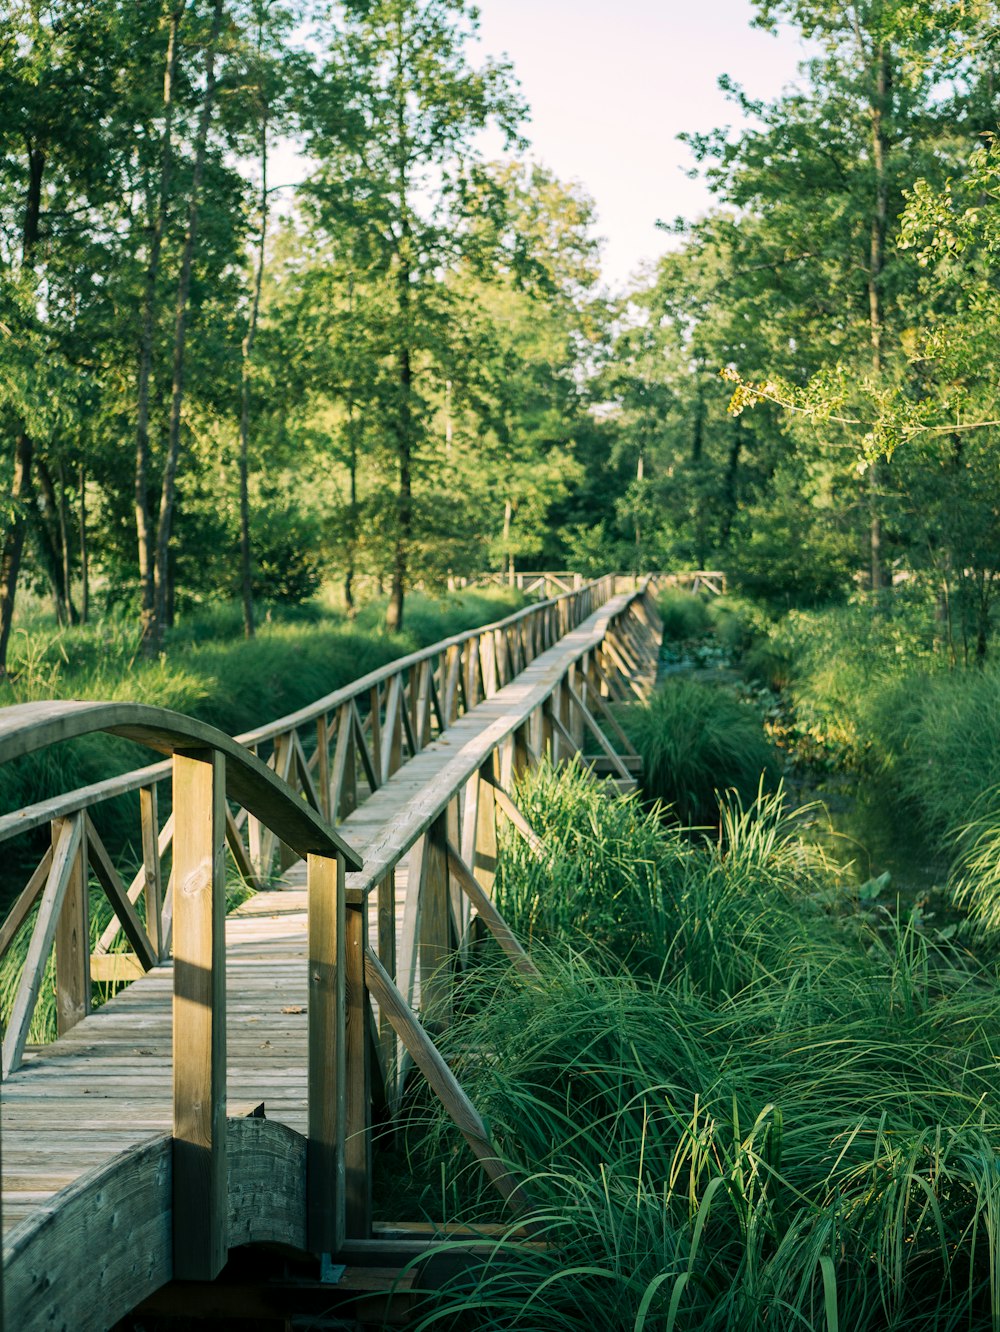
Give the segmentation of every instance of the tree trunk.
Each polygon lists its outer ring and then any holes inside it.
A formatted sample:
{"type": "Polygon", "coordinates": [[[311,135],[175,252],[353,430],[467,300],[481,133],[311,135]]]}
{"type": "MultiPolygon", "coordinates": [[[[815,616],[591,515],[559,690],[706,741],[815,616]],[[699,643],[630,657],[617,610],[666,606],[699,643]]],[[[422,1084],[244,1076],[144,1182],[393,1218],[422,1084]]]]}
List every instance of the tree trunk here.
{"type": "MultiPolygon", "coordinates": [[[[33,443],[23,421],[14,432],[14,469],[10,494],[11,518],[0,551],[0,679],[7,677],[7,656],[25,536],[25,528],[31,495],[31,471],[33,459],[33,443]]],[[[43,150],[28,143],[29,178],[22,235],[22,269],[29,264],[38,239],[41,208],[42,183],[46,158],[43,150]]]]}
{"type": "Polygon", "coordinates": [[[214,100],[217,47],[222,27],[224,0],[215,0],[211,32],[205,54],[205,85],[196,138],[195,161],[175,309],[175,317],[171,408],[168,432],[167,454],[163,474],[156,537],[155,562],[155,650],[159,650],[163,630],[168,618],[168,599],[173,600],[169,588],[169,553],[180,446],[181,420],[184,393],[185,347],[190,289],[209,127],[214,100]]]}
{"type": "Polygon", "coordinates": [[[81,623],[86,624],[89,619],[89,557],[87,535],[86,487],[86,478],[82,462],[79,469],[79,532],[81,587],[81,623]]]}
{"type": "Polygon", "coordinates": [[[35,457],[35,474],[39,484],[35,496],[36,501],[35,516],[40,552],[51,588],[56,619],[60,625],[76,623],[78,618],[72,601],[70,584],[68,580],[68,534],[65,529],[64,498],[59,496],[52,475],[43,458],[35,457]]]}
{"type": "Polygon", "coordinates": [[[412,526],[412,334],[411,323],[412,225],[408,189],[409,150],[406,122],[408,106],[406,76],[407,62],[406,41],[401,12],[396,12],[396,65],[394,83],[396,126],[397,177],[399,212],[399,239],[396,251],[400,336],[397,350],[398,362],[399,406],[396,424],[397,436],[398,487],[396,501],[396,525],[390,598],[386,616],[386,628],[393,633],[402,632],[412,526]]]}
{"type": "MultiPolygon", "coordinates": [[[[245,636],[252,639],[255,631],[254,614],[248,478],[249,466],[249,429],[252,357],[258,321],[264,272],[268,213],[267,171],[268,165],[268,114],[266,99],[262,105],[260,150],[261,176],[260,209],[261,219],[253,294],[247,331],[242,348],[241,410],[239,467],[240,485],[240,528],[241,590],[245,636]]],[[[259,33],[259,46],[263,40],[259,33]]]]}
{"type": "Polygon", "coordinates": [[[733,525],[738,509],[738,473],[743,441],[742,417],[734,416],[731,420],[731,434],[723,489],[724,509],[720,532],[720,543],[724,546],[728,545],[733,525]]]}
{"type": "Polygon", "coordinates": [[[134,500],[141,606],[141,638],[144,654],[148,656],[155,654],[158,639],[155,599],[155,559],[150,494],[149,402],[157,310],[157,287],[161,261],[162,241],[172,173],[172,138],[173,94],[178,54],[178,33],[185,5],[175,3],[170,11],[163,93],[164,118],[160,156],[160,180],[157,200],[149,206],[149,252],[144,285],[137,382],[136,450],[134,500]]]}
{"type": "Polygon", "coordinates": [[[404,599],[408,576],[408,558],[412,527],[411,412],[412,369],[409,345],[403,345],[399,353],[399,379],[401,395],[398,442],[398,486],[396,510],[396,525],[390,598],[386,616],[386,625],[389,632],[398,633],[403,629],[404,599]]]}
{"type": "MultiPolygon", "coordinates": [[[[876,49],[873,76],[873,93],[870,109],[872,162],[875,173],[875,197],[870,229],[868,289],[870,341],[873,377],[877,385],[883,370],[882,350],[884,317],[882,306],[882,275],[884,270],[888,212],[887,143],[885,124],[886,107],[891,85],[889,54],[883,43],[876,49]]],[[[870,576],[872,590],[878,592],[884,585],[881,512],[879,480],[880,465],[873,464],[868,473],[870,576]]]]}
{"type": "Polygon", "coordinates": [[[358,497],[357,486],[358,444],[356,431],[357,427],[354,400],[348,402],[349,460],[349,493],[348,538],[344,584],[345,609],[348,617],[353,619],[356,614],[356,606],[353,592],[358,538],[358,497]]]}

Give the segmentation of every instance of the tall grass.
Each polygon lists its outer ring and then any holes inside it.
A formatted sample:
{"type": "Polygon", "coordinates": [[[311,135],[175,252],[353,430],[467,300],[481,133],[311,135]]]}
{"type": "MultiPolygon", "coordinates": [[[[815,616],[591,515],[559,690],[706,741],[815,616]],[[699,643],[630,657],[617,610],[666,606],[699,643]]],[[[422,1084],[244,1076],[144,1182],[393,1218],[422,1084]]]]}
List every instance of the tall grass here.
{"type": "Polygon", "coordinates": [[[681,678],[667,680],[645,704],[630,705],[620,715],[624,729],[643,758],[642,785],[647,796],[671,807],[677,818],[686,823],[714,823],[717,807],[717,792],[734,789],[745,799],[751,799],[763,781],[770,788],[777,783],[779,772],[776,753],[766,737],[757,711],[724,689],[681,678]]]}
{"type": "Polygon", "coordinates": [[[712,620],[705,599],[701,596],[677,589],[666,589],[659,595],[657,604],[662,622],[664,640],[682,642],[695,640],[707,634],[712,629],[712,620]]]}
{"type": "MultiPolygon", "coordinates": [[[[996,1072],[1000,1043],[1000,994],[995,979],[958,951],[931,945],[914,922],[863,926],[829,868],[805,851],[775,798],[728,805],[725,845],[680,836],[635,812],[635,838],[617,801],[603,817],[577,772],[561,777],[543,769],[518,791],[551,849],[551,893],[562,892],[573,864],[597,863],[613,882],[632,858],[640,866],[632,909],[619,919],[623,938],[642,915],[664,913],[682,932],[678,943],[651,923],[645,934],[667,939],[660,964],[603,939],[591,950],[575,904],[535,916],[534,954],[542,979],[524,986],[500,965],[470,974],[448,1042],[461,1079],[490,1124],[502,1154],[526,1174],[540,1249],[501,1244],[488,1262],[429,1302],[417,1327],[541,1329],[901,1329],[995,1328],[999,1326],[1000,1117],[996,1072]]],[[[520,924],[522,860],[505,840],[497,897],[520,924]]],[[[445,1158],[455,1144],[442,1123],[429,1143],[445,1158]]],[[[545,892],[539,866],[535,896],[545,892]]]]}

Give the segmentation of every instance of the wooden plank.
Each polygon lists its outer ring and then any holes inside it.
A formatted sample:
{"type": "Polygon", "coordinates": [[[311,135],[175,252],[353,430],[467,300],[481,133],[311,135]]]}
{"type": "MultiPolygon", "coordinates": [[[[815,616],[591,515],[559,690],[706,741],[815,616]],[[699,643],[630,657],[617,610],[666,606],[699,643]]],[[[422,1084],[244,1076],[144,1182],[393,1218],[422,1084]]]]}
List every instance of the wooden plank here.
{"type": "Polygon", "coordinates": [[[214,1280],[227,1256],[226,1076],[225,911],[225,758],[216,752],[175,753],[173,778],[175,907],[174,911],[173,1084],[174,1120],[173,1171],[173,1236],[175,1277],[187,1280],[214,1280]]]}
{"type": "Polygon", "coordinates": [[[468,896],[473,906],[504,952],[522,975],[537,980],[541,974],[488,895],[477,881],[473,873],[450,840],[447,847],[450,869],[462,889],[468,896]]]}
{"type": "Polygon", "coordinates": [[[91,955],[91,977],[93,981],[104,983],[127,983],[146,975],[142,962],[136,954],[130,953],[115,953],[95,954],[91,955]]]}
{"type": "Polygon", "coordinates": [[[259,890],[264,886],[255,871],[249,855],[243,843],[242,836],[235,820],[227,804],[226,809],[226,843],[232,855],[237,871],[246,883],[251,887],[259,890]]]}
{"type": "MultiPolygon", "coordinates": [[[[55,934],[56,986],[56,1021],[58,1034],[63,1035],[85,1017],[91,1008],[89,903],[89,881],[86,830],[84,830],[71,866],[62,906],[58,916],[55,934]]],[[[53,851],[58,841],[61,820],[55,820],[52,826],[53,851]]],[[[85,813],[75,818],[89,820],[89,815],[85,813]]]]}
{"type": "Polygon", "coordinates": [[[371,1128],[371,1071],[369,1058],[371,1018],[368,991],[365,982],[365,951],[368,946],[367,904],[364,900],[359,906],[347,908],[345,963],[346,986],[345,1009],[345,1069],[346,1091],[344,1161],[344,1216],[346,1237],[358,1239],[370,1237],[372,1220],[371,1128]]]}
{"type": "Polygon", "coordinates": [[[155,783],[140,788],[140,828],[142,851],[143,890],[146,909],[146,930],[153,952],[157,959],[164,956],[161,915],[162,909],[162,876],[159,840],[158,792],[155,783]]]}
{"type": "MultiPolygon", "coordinates": [[[[377,903],[377,927],[378,955],[388,974],[395,980],[396,974],[396,911],[395,870],[379,881],[377,903]]],[[[379,1036],[387,1085],[390,1081],[396,1057],[395,1036],[386,1016],[379,1013],[379,1036]]]]}
{"type": "Polygon", "coordinates": [[[526,841],[534,858],[542,862],[548,861],[548,853],[544,842],[534,830],[507,792],[497,785],[493,785],[493,793],[497,806],[512,825],[526,841]]]}
{"type": "Polygon", "coordinates": [[[573,688],[568,686],[568,696],[580,714],[583,723],[591,732],[604,753],[618,772],[620,777],[627,781],[632,781],[632,776],[620,757],[612,747],[592,714],[579,695],[573,688]]]}
{"type": "Polygon", "coordinates": [[[58,820],[58,836],[53,848],[50,870],[42,895],[24,966],[3,1041],[3,1079],[20,1065],[30,1025],[41,986],[45,965],[52,947],[61,908],[83,835],[83,815],[58,820]]]}
{"type": "Polygon", "coordinates": [[[144,970],[148,970],[157,965],[159,959],[151,941],[133,905],[129,900],[126,890],[88,813],[84,813],[87,840],[92,867],[108,898],[124,933],[140,961],[144,970]]]}
{"type": "Polygon", "coordinates": [[[309,1246],[314,1253],[338,1252],[345,1236],[344,1213],[344,1141],[346,1117],[346,1072],[344,1043],[346,926],[343,860],[311,855],[308,859],[309,916],[308,920],[309,976],[308,1013],[308,1126],[307,1203],[309,1246]]]}
{"type": "Polygon", "coordinates": [[[26,886],[14,903],[0,929],[0,958],[5,954],[15,936],[28,916],[47,880],[51,866],[53,851],[51,843],[46,849],[41,860],[33,872],[26,886]]]}
{"type": "Polygon", "coordinates": [[[419,886],[421,901],[419,941],[420,989],[420,1007],[424,1023],[433,1023],[436,1028],[445,1027],[450,1020],[452,983],[450,961],[453,951],[450,922],[446,816],[440,816],[427,831],[423,868],[419,886]]]}
{"type": "Polygon", "coordinates": [[[385,1009],[401,1041],[473,1151],[488,1177],[504,1198],[516,1211],[526,1210],[527,1202],[522,1183],[499,1157],[481,1117],[414,1013],[409,1007],[372,950],[368,947],[365,958],[365,976],[368,989],[380,1007],[385,1009]]]}
{"type": "MultiPolygon", "coordinates": [[[[116,915],[114,915],[93,949],[94,953],[103,953],[108,951],[122,927],[116,915]]],[[[157,858],[158,864],[173,840],[174,818],[172,812],[159,834],[157,840],[157,858]]],[[[145,862],[135,876],[127,892],[130,903],[134,904],[147,887],[147,872],[145,862]]],[[[164,903],[161,907],[161,945],[160,956],[164,956],[169,949],[169,933],[163,918],[166,908],[164,903]]]]}

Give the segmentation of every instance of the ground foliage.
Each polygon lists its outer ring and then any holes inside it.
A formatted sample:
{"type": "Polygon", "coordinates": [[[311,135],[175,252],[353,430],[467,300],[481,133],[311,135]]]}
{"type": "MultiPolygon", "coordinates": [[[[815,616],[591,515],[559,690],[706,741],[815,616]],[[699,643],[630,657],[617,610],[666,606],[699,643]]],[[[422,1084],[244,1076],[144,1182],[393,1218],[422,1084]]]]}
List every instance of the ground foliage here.
{"type": "Polygon", "coordinates": [[[579,771],[542,768],[524,779],[518,794],[551,852],[541,866],[511,838],[502,847],[498,902],[532,945],[542,978],[520,984],[504,966],[471,975],[460,1020],[446,1043],[504,1153],[526,1172],[541,1250],[504,1243],[471,1285],[458,1284],[427,1308],[421,1327],[634,1328],[991,1328],[1000,1314],[993,1258],[1000,1191],[995,1165],[1000,1138],[995,1066],[1000,997],[995,976],[952,947],[931,945],[912,922],[877,931],[859,923],[837,875],[800,839],[778,796],[725,804],[725,841],[686,838],[628,800],[609,800],[579,771]]]}

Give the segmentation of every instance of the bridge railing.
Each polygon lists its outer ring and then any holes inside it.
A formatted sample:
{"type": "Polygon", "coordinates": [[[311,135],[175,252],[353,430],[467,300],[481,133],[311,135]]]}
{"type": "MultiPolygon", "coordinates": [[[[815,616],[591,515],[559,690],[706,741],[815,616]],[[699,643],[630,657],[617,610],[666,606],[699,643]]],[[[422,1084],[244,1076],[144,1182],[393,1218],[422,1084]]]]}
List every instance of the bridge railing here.
{"type": "MultiPolygon", "coordinates": [[[[90,1010],[92,981],[112,984],[130,981],[170,955],[176,902],[175,811],[165,812],[172,769],[170,762],[143,767],[0,816],[0,843],[49,827],[49,845],[0,927],[0,959],[5,957],[33,912],[43,927],[34,932],[3,1039],[3,1074],[8,1074],[20,1064],[48,960],[55,945],[56,1033],[66,1032],[90,1010]],[[95,825],[93,811],[108,801],[138,794],[136,842],[143,860],[134,874],[120,874],[95,825]],[[83,919],[92,875],[111,903],[112,917],[91,951],[83,919]],[[119,951],[122,933],[130,949],[119,951]]],[[[322,817],[335,824],[457,718],[515,677],[527,664],[605,602],[615,591],[612,575],[479,628],[461,633],[390,663],[288,715],[236,738],[322,817]]],[[[226,805],[222,813],[225,841],[238,871],[249,884],[258,888],[298,857],[295,849],[251,809],[226,805]]]]}
{"type": "MultiPolygon", "coordinates": [[[[89,1005],[90,956],[86,915],[91,864],[143,964],[172,945],[173,956],[173,1274],[181,1279],[212,1279],[226,1259],[228,1178],[226,1151],[225,852],[242,811],[263,834],[307,864],[308,1090],[305,1197],[307,1247],[314,1254],[362,1252],[371,1241],[374,1097],[398,1110],[409,1066],[421,1071],[500,1193],[516,1210],[525,1200],[523,1184],[499,1157],[485,1123],[435,1044],[433,1033],[450,1023],[454,972],[468,958],[477,929],[491,932],[523,978],[538,972],[491,900],[499,836],[505,822],[541,856],[550,854],[514,802],[513,778],[547,753],[556,761],[590,749],[622,784],[634,784],[635,756],[611,704],[644,696],[655,674],[658,616],[644,584],[624,596],[537,669],[480,725],[463,728],[461,744],[438,746],[420,783],[388,782],[397,760],[499,688],[612,595],[613,583],[604,579],[561,600],[427,649],[252,735],[268,760],[210,726],[143,705],[59,702],[25,705],[0,712],[0,764],[96,731],[125,736],[170,755],[171,796],[169,930],[146,927],[93,830],[89,812],[122,778],[31,808],[32,827],[51,820],[53,843],[34,876],[35,898],[14,907],[23,925],[38,901],[16,1023],[9,1024],[9,1067],[17,1065],[46,958],[54,945],[63,998],[76,994],[75,1021],[89,1005]],[[352,793],[333,774],[342,743],[367,750],[355,769],[359,785],[370,777],[381,832],[361,860],[324,816],[352,793]],[[329,725],[334,716],[339,728],[327,738],[329,770],[292,744],[303,786],[294,791],[279,771],[280,739],[302,725],[329,725]],[[408,880],[397,946],[396,877],[405,858],[408,880]],[[311,798],[303,773],[326,773],[311,798]],[[377,912],[371,939],[369,906],[377,912]]],[[[148,828],[140,893],[157,871],[155,823],[148,828]]],[[[164,779],[158,766],[127,775],[133,790],[153,792],[164,779]]]]}
{"type": "Polygon", "coordinates": [[[721,596],[727,592],[727,577],[725,571],[713,570],[693,570],[678,572],[656,572],[649,575],[650,585],[656,591],[666,588],[675,588],[697,594],[703,592],[711,596],[721,596]]]}
{"type": "MultiPolygon", "coordinates": [[[[347,986],[354,1007],[348,1025],[358,1038],[347,1046],[347,1086],[372,1089],[393,1115],[402,1102],[408,1070],[416,1066],[441,1101],[495,1188],[516,1212],[525,1199],[525,1185],[498,1156],[487,1127],[435,1045],[435,1034],[450,1025],[455,974],[468,960],[476,930],[490,933],[521,977],[529,981],[538,969],[492,902],[499,841],[504,824],[526,839],[534,854],[544,860],[550,853],[515,803],[515,777],[547,756],[556,763],[580,754],[595,760],[622,789],[634,789],[639,760],[613,709],[613,703],[642,701],[653,684],[662,626],[644,580],[540,679],[525,677],[524,692],[499,719],[463,743],[415,798],[395,802],[391,835],[368,849],[364,871],[347,877],[347,986]],[[397,927],[397,874],[406,860],[401,930],[397,927]]],[[[346,1252],[356,1240],[363,1250],[372,1229],[371,1166],[373,1103],[371,1095],[353,1098],[348,1110],[346,1252]]]]}
{"type": "MultiPolygon", "coordinates": [[[[141,704],[54,702],[19,705],[0,711],[0,764],[66,741],[100,732],[124,736],[172,756],[173,877],[177,886],[173,912],[173,1245],[175,1274],[182,1278],[214,1278],[225,1262],[228,1207],[226,1140],[225,836],[231,800],[308,862],[309,1044],[309,1118],[307,1163],[310,1231],[318,1251],[330,1251],[343,1231],[344,1117],[337,1090],[343,1088],[345,870],[361,868],[360,858],[326,821],[248,750],[213,727],[163,709],[141,704]]],[[[25,965],[4,1042],[5,1075],[20,1059],[48,954],[55,944],[61,1005],[73,1000],[76,1019],[89,1007],[88,851],[98,867],[98,877],[128,924],[129,935],[145,962],[155,958],[154,941],[132,909],[84,810],[58,815],[39,884],[38,905],[25,965]]]]}

